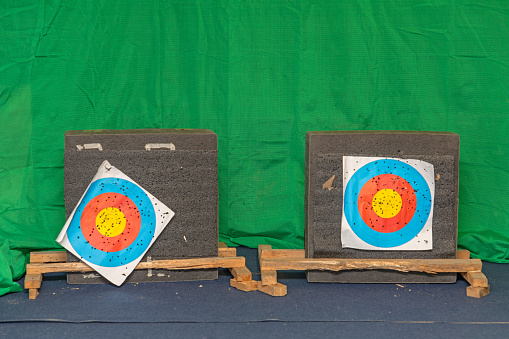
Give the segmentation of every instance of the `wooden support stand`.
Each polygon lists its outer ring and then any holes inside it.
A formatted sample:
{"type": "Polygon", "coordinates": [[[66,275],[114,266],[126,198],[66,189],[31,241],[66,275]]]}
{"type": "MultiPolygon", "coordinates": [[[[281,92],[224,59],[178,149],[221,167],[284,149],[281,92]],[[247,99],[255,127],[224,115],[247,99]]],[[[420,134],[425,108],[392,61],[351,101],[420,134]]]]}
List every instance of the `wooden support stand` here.
{"type": "Polygon", "coordinates": [[[481,272],[482,264],[481,259],[470,259],[470,252],[465,250],[458,250],[457,259],[350,259],[328,258],[305,258],[304,250],[273,250],[270,245],[259,245],[258,254],[261,276],[261,281],[257,283],[259,290],[272,296],[283,296],[287,294],[286,286],[277,282],[277,270],[325,270],[332,271],[378,269],[389,270],[395,270],[403,272],[425,272],[430,274],[452,272],[459,272],[470,285],[467,289],[467,296],[480,298],[490,293],[487,277],[481,272]]]}
{"type": "MultiPolygon", "coordinates": [[[[234,277],[230,281],[231,286],[243,291],[252,291],[257,290],[257,281],[251,280],[251,273],[245,265],[245,258],[236,256],[236,248],[229,248],[223,243],[219,243],[218,253],[218,257],[183,259],[157,260],[146,262],[140,262],[135,269],[156,269],[179,270],[195,269],[218,268],[228,268],[234,277]]],[[[90,272],[94,270],[84,263],[80,262],[66,263],[66,251],[57,251],[51,252],[32,252],[30,256],[30,263],[26,266],[25,289],[29,289],[29,299],[35,299],[39,293],[39,289],[42,283],[42,276],[44,273],[59,272],[90,272]]]]}

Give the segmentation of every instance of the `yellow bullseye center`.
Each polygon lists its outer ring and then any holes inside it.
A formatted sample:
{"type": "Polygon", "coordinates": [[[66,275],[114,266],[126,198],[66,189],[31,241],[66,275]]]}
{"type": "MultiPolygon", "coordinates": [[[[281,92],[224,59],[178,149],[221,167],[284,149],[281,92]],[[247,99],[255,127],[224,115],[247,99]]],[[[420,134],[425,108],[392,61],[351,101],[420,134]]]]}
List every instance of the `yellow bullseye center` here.
{"type": "Polygon", "coordinates": [[[402,201],[401,197],[398,192],[391,189],[382,189],[375,194],[372,201],[373,210],[379,217],[386,218],[391,218],[395,216],[400,212],[402,205],[402,201]]]}
{"type": "Polygon", "coordinates": [[[114,207],[107,207],[99,212],[96,218],[96,227],[99,232],[104,236],[109,237],[114,237],[120,235],[124,230],[126,226],[126,219],[124,213],[118,209],[114,207]]]}

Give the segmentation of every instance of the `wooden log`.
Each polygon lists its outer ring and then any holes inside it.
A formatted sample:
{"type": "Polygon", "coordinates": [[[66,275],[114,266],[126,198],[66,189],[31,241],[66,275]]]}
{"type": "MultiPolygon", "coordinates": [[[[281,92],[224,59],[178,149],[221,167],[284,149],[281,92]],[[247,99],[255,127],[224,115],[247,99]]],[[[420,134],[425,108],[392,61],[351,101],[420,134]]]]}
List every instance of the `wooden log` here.
{"type": "Polygon", "coordinates": [[[272,296],[285,296],[287,293],[287,286],[282,284],[278,283],[274,285],[262,285],[261,281],[258,281],[258,290],[272,296]]]}
{"type": "Polygon", "coordinates": [[[231,279],[229,284],[233,287],[246,292],[252,291],[256,291],[258,288],[258,282],[256,281],[251,280],[247,281],[238,281],[235,279],[231,279]]]}
{"type": "Polygon", "coordinates": [[[481,298],[489,294],[490,292],[490,288],[489,286],[485,287],[476,287],[470,286],[466,288],[467,294],[468,297],[481,298]]]}
{"type": "MultiPolygon", "coordinates": [[[[140,262],[135,269],[157,269],[180,270],[194,269],[215,268],[236,268],[245,267],[245,257],[227,257],[223,258],[217,257],[211,257],[209,258],[175,259],[169,260],[156,260],[149,262],[140,262]]],[[[27,265],[27,273],[34,274],[38,274],[54,272],[90,272],[94,270],[84,263],[78,262],[74,262],[72,263],[50,263],[42,264],[36,263],[27,265]]]]}
{"type": "Polygon", "coordinates": [[[241,267],[239,268],[230,268],[230,271],[236,281],[248,281],[252,280],[252,276],[251,273],[247,267],[241,267]]]}
{"type": "Polygon", "coordinates": [[[470,251],[461,249],[458,249],[457,252],[457,259],[470,259],[470,251]]]}
{"type": "Polygon", "coordinates": [[[36,263],[57,262],[65,262],[66,260],[66,251],[41,251],[39,252],[31,252],[30,255],[30,263],[36,263]]]}
{"type": "Polygon", "coordinates": [[[24,282],[25,289],[36,289],[40,288],[42,281],[42,274],[26,274],[24,282]]]}
{"type": "Polygon", "coordinates": [[[472,287],[488,287],[488,280],[485,275],[481,272],[480,271],[477,271],[473,272],[469,272],[461,273],[461,274],[466,281],[469,282],[472,287]]]}
{"type": "Polygon", "coordinates": [[[480,271],[482,267],[482,262],[478,259],[399,259],[347,259],[325,258],[314,258],[298,259],[288,258],[286,259],[265,259],[261,260],[260,265],[261,270],[267,269],[272,270],[328,270],[332,271],[377,269],[394,270],[404,272],[408,272],[413,271],[431,273],[459,272],[480,271]]]}
{"type": "Polygon", "coordinates": [[[34,300],[37,296],[39,294],[39,290],[37,289],[29,289],[29,298],[30,300],[34,300]]]}

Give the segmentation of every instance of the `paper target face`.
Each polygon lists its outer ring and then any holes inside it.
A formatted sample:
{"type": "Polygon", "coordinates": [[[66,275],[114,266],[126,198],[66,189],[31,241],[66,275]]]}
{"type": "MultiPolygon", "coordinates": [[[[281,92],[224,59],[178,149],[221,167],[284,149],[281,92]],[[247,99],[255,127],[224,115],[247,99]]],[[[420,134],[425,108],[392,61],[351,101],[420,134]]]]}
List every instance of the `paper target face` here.
{"type": "Polygon", "coordinates": [[[102,165],[64,227],[57,240],[63,246],[106,278],[117,285],[121,284],[132,271],[173,216],[173,212],[166,206],[120,171],[105,161],[102,165]]]}
{"type": "Polygon", "coordinates": [[[342,247],[373,250],[425,250],[432,249],[432,219],[434,192],[434,172],[431,164],[418,160],[388,158],[356,157],[344,156],[343,161],[343,185],[344,189],[343,200],[343,214],[341,226],[341,237],[342,247]]]}
{"type": "Polygon", "coordinates": [[[94,181],[90,186],[77,209],[67,231],[68,238],[74,249],[79,255],[92,263],[103,266],[112,267],[128,263],[136,259],[146,251],[154,235],[156,222],[154,208],[150,199],[140,187],[127,180],[118,178],[105,178],[94,181]]]}

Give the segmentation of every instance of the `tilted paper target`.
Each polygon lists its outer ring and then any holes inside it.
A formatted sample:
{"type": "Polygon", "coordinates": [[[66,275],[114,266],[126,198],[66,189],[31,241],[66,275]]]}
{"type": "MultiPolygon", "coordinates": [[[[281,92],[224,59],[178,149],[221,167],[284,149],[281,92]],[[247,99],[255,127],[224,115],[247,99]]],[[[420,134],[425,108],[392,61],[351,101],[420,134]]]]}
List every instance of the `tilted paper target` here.
{"type": "Polygon", "coordinates": [[[120,285],[132,271],[173,216],[173,212],[166,206],[120,171],[105,161],[102,165],[64,227],[57,240],[63,246],[106,278],[115,284],[120,285]]]}
{"type": "Polygon", "coordinates": [[[431,164],[417,160],[386,158],[356,157],[344,156],[343,161],[344,184],[343,207],[343,214],[341,228],[341,241],[343,247],[350,248],[376,250],[421,250],[432,249],[432,216],[434,192],[433,168],[431,164]]]}

